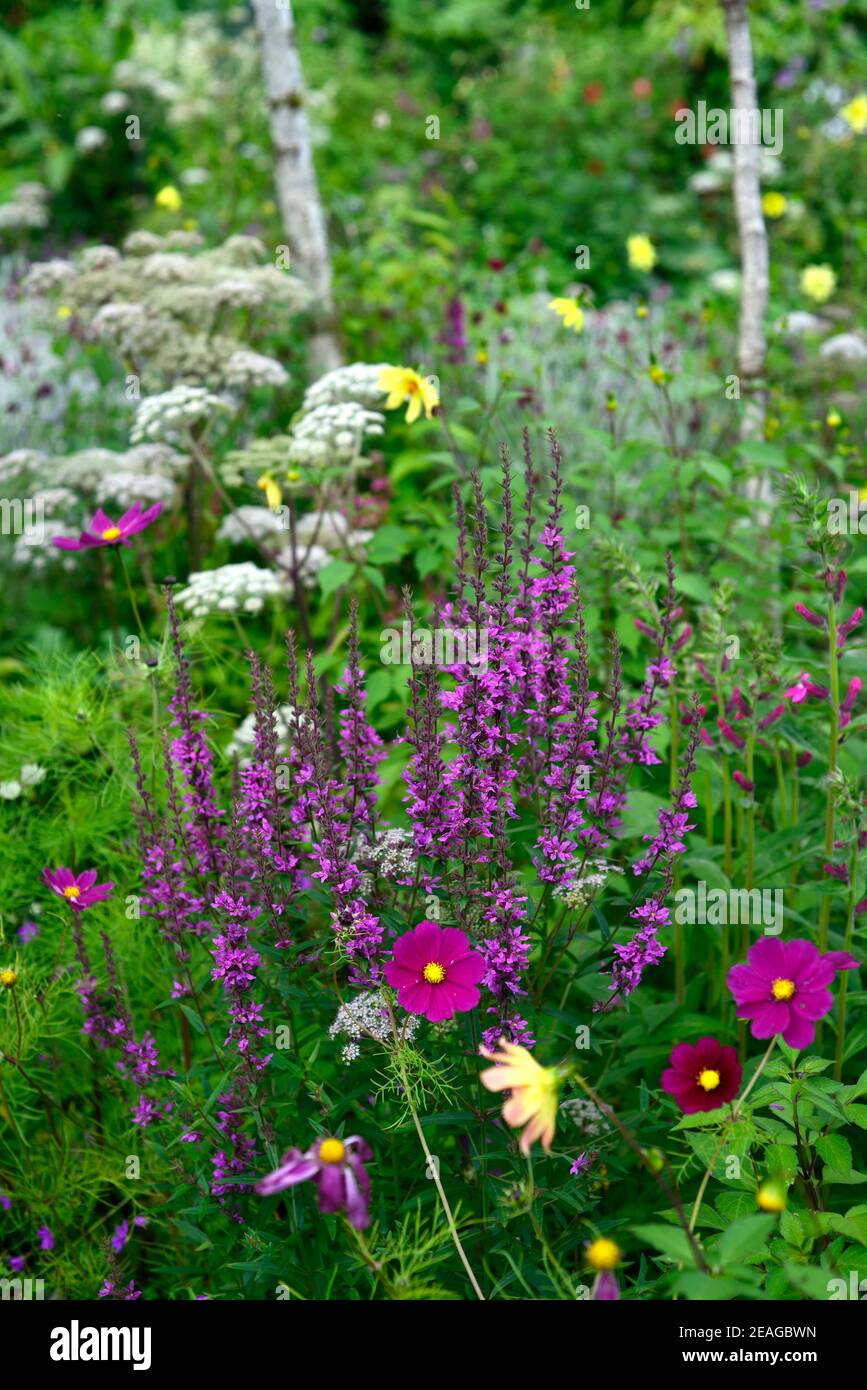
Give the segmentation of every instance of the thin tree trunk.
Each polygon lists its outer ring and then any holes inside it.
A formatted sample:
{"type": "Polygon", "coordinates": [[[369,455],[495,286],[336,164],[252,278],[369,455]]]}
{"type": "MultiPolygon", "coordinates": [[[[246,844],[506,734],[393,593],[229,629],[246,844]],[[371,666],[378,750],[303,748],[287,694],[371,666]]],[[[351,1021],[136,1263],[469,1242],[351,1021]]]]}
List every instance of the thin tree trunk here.
{"type": "MultiPolygon", "coordinates": [[[[740,249],[742,280],[738,343],[738,373],[744,407],[741,430],[742,437],[761,437],[764,430],[765,404],[764,393],[756,384],[764,371],[766,350],[765,327],[768,298],[768,244],[761,204],[760,168],[761,143],[741,140],[734,144],[734,202],[740,249]]],[[[746,0],[721,0],[726,20],[733,108],[746,112],[758,110],[756,86],[746,0]]],[[[741,122],[741,134],[751,128],[747,122],[741,122]]]]}
{"type": "Polygon", "coordinates": [[[316,325],[309,347],[312,363],[322,372],[343,364],[343,357],[337,332],[332,294],[331,266],[326,225],[315,172],[302,70],[296,42],[291,0],[252,0],[261,42],[264,83],[269,105],[269,120],[274,157],[277,200],[294,270],[315,294],[316,325]]]}

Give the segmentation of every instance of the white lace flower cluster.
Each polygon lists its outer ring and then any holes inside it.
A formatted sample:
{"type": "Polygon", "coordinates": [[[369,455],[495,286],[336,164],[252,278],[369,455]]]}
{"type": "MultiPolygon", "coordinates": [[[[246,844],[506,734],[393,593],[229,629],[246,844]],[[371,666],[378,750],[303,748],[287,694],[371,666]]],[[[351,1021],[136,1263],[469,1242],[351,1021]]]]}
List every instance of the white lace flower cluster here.
{"type": "Polygon", "coordinates": [[[371,364],[363,362],[356,362],[326,373],[310,386],[305,393],[303,404],[304,412],[325,405],[334,405],[354,402],[371,409],[380,404],[385,393],[378,385],[379,377],[389,364],[371,364]]]}
{"type": "Polygon", "coordinates": [[[373,535],[372,531],[352,528],[343,513],[333,510],[306,513],[299,518],[296,525],[296,535],[300,546],[304,548],[311,544],[320,546],[331,552],[346,553],[359,556],[363,554],[363,548],[373,535]]]}
{"type": "MultiPolygon", "coordinates": [[[[623,870],[603,859],[594,859],[585,864],[577,880],[562,882],[555,887],[552,896],[559,898],[569,908],[577,909],[587,904],[604,885],[609,875],[615,873],[622,874],[623,870]]],[[[580,869],[581,860],[575,860],[574,868],[580,869]]]]}
{"type": "Polygon", "coordinates": [[[250,389],[256,387],[282,387],[289,381],[289,374],[276,359],[260,354],[248,349],[238,349],[227,361],[225,369],[225,380],[228,387],[239,389],[250,389]]]}
{"type": "MultiPolygon", "coordinates": [[[[230,757],[237,756],[242,764],[249,761],[248,755],[254,746],[255,738],[256,716],[251,713],[244,718],[230,739],[226,751],[230,757]]],[[[297,712],[291,705],[280,705],[275,710],[275,729],[278,745],[282,749],[288,747],[293,730],[307,721],[308,716],[301,712],[297,712]]]]}
{"type": "Polygon", "coordinates": [[[45,227],[48,222],[48,208],[49,190],[43,185],[36,182],[25,182],[16,187],[9,202],[0,205],[0,231],[6,230],[11,231],[38,229],[45,227]]]}
{"type": "MultiPolygon", "coordinates": [[[[329,1038],[333,1039],[339,1036],[347,1036],[351,1041],[342,1048],[341,1057],[348,1063],[360,1056],[359,1039],[368,1036],[381,1043],[386,1043],[392,1039],[391,1026],[385,1000],[381,992],[375,990],[361,993],[348,1000],[341,1005],[328,1031],[329,1038]]],[[[421,1018],[415,1015],[408,1015],[399,1028],[402,1041],[411,1042],[416,1034],[421,1018]]]]}
{"type": "Polygon", "coordinates": [[[588,1137],[595,1137],[610,1129],[610,1124],[604,1112],[592,1101],[583,1097],[577,1097],[562,1102],[560,1108],[577,1127],[582,1135],[588,1137]]]}
{"type": "Polygon", "coordinates": [[[249,561],[191,573],[187,586],[178,592],[176,599],[177,605],[194,617],[202,617],[222,613],[241,613],[258,614],[269,599],[287,597],[286,581],[272,571],[249,561]]]}
{"type": "Polygon", "coordinates": [[[416,857],[413,847],[413,837],[410,831],[395,828],[375,832],[375,844],[363,846],[360,857],[372,862],[381,876],[392,881],[399,882],[412,881],[416,868],[416,857]]]}
{"type": "Polygon", "coordinates": [[[256,331],[266,331],[269,324],[307,306],[311,292],[297,278],[278,267],[259,238],[240,234],[230,237],[221,245],[205,250],[199,233],[179,230],[162,237],[147,231],[132,232],[123,243],[123,255],[112,247],[96,246],[83,251],[74,262],[51,261],[33,267],[25,282],[29,293],[42,296],[62,290],[65,302],[92,337],[113,347],[121,357],[134,363],[147,391],[156,393],[181,381],[219,389],[231,383],[236,388],[248,384],[284,385],[286,378],[281,364],[253,352],[246,312],[254,307],[256,331]]]}
{"type": "Polygon", "coordinates": [[[131,438],[135,444],[149,438],[169,442],[177,441],[181,436],[183,428],[215,418],[219,413],[232,410],[230,404],[204,387],[180,385],[165,392],[144,398],[138,406],[131,438]]]}
{"type": "Polygon", "coordinates": [[[318,406],[302,414],[293,426],[289,454],[289,467],[319,469],[329,464],[357,466],[363,464],[362,453],[365,435],[382,435],[384,431],[384,416],[355,402],[344,402],[339,404],[318,406]]]}
{"type": "Polygon", "coordinates": [[[217,533],[217,539],[233,544],[242,544],[257,541],[261,543],[283,543],[284,533],[281,516],[266,507],[256,505],[246,504],[237,507],[234,511],[226,514],[221,521],[217,533]]]}

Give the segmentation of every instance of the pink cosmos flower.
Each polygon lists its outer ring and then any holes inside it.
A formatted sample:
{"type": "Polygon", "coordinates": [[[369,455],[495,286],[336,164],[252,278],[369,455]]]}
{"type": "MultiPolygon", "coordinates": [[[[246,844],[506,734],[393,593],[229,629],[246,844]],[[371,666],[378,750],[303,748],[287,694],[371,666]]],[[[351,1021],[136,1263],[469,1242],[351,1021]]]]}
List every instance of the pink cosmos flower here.
{"type": "Polygon", "coordinates": [[[736,1096],[741,1083],[743,1071],[732,1046],[722,1044],[712,1037],[706,1036],[699,1039],[695,1045],[681,1043],[675,1046],[670,1056],[670,1066],[663,1071],[661,1080],[662,1088],[672,1096],[685,1115],[715,1110],[736,1096]]]}
{"type": "Polygon", "coordinates": [[[78,538],[62,537],[53,538],[54,545],[65,550],[74,551],[90,548],[124,544],[129,545],[131,536],[143,530],[158,517],[162,509],[162,503],[158,502],[142,512],[142,502],[136,502],[116,523],[99,508],[91,521],[78,538]]]}
{"type": "Polygon", "coordinates": [[[309,1179],[316,1179],[318,1205],[321,1212],[329,1214],[345,1208],[350,1223],[360,1231],[369,1225],[370,1180],[362,1164],[372,1159],[372,1151],[364,1139],[356,1135],[343,1140],[332,1137],[317,1141],[305,1154],[298,1148],[290,1149],[283,1157],[280,1167],[255,1185],[256,1192],[264,1196],[273,1195],[309,1179]]]}
{"type": "Polygon", "coordinates": [[[429,1021],[436,1022],[451,1018],[455,1012],[469,1011],[478,1004],[480,996],[477,986],[487,969],[483,956],[473,949],[466,935],[456,928],[441,928],[432,921],[425,920],[396,940],[392,960],[385,964],[384,971],[388,984],[398,990],[398,1002],[407,1012],[424,1015],[429,1021]]]}
{"type": "Polygon", "coordinates": [[[66,900],[75,911],[80,912],[107,898],[114,888],[114,882],[96,884],[97,872],[92,870],[86,871],[76,877],[68,868],[61,867],[55,870],[44,868],[42,876],[47,885],[60,897],[66,900]]]}
{"type": "Polygon", "coordinates": [[[812,942],[802,938],[786,942],[764,936],[751,947],[746,964],[734,965],[728,975],[727,982],[736,1002],[738,1017],[752,1020],[751,1032],[757,1039],[768,1039],[779,1033],[790,1047],[801,1049],[811,1044],[815,1035],[815,1022],[830,1011],[833,1001],[829,987],[838,971],[858,968],[859,964],[848,952],[834,951],[821,954],[812,942]]]}

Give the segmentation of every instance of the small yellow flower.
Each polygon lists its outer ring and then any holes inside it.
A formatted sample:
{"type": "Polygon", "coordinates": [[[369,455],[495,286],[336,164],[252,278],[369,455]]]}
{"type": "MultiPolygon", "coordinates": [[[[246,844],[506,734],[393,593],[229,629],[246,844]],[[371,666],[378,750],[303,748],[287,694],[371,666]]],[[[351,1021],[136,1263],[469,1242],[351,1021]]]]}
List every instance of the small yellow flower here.
{"type": "Polygon", "coordinates": [[[191,232],[194,232],[198,230],[198,221],[194,218],[187,218],[182,221],[181,225],[183,230],[191,232]]]}
{"type": "Polygon", "coordinates": [[[636,309],[636,317],[639,319],[644,319],[648,317],[649,311],[648,305],[640,304],[636,309]]]}
{"type": "Polygon", "coordinates": [[[867,129],[867,94],[860,93],[851,100],[839,113],[856,134],[863,134],[867,129]]]}
{"type": "Polygon", "coordinates": [[[57,308],[56,315],[57,319],[61,320],[65,320],[71,317],[73,313],[73,309],[70,306],[62,305],[57,308]]]}
{"type": "Polygon", "coordinates": [[[610,1270],[615,1269],[621,1258],[621,1251],[614,1241],[604,1237],[600,1237],[593,1241],[587,1249],[586,1256],[588,1263],[596,1270],[610,1270]]]}
{"type": "Polygon", "coordinates": [[[787,1204],[787,1197],[785,1189],[780,1183],[772,1181],[765,1181],[757,1191],[757,1204],[761,1210],[774,1213],[783,1211],[787,1204]]]}
{"type": "Polygon", "coordinates": [[[482,349],[477,352],[476,357],[476,362],[480,365],[485,365],[488,361],[488,352],[482,349]]]}
{"type": "Polygon", "coordinates": [[[775,191],[768,191],[763,195],[761,204],[763,213],[771,219],[780,219],[788,209],[788,201],[782,193],[775,191]]]}
{"type": "Polygon", "coordinates": [[[299,471],[292,469],[287,472],[286,481],[292,485],[298,484],[301,480],[301,475],[299,471]]]}
{"type": "Polygon", "coordinates": [[[630,267],[638,271],[649,272],[654,268],[657,258],[657,253],[653,243],[650,238],[643,234],[636,234],[627,238],[626,244],[630,267]]]}
{"type": "Polygon", "coordinates": [[[609,394],[606,403],[606,410],[613,413],[617,411],[618,407],[618,403],[616,398],[613,394],[609,394]]]}
{"type": "Polygon", "coordinates": [[[501,1039],[498,1052],[492,1053],[482,1048],[481,1053],[488,1060],[498,1064],[480,1074],[481,1083],[490,1091],[502,1091],[508,1089],[511,1093],[502,1110],[503,1120],[512,1127],[525,1126],[518,1144],[523,1154],[529,1155],[532,1144],[539,1139],[545,1152],[549,1152],[555,1131],[558,1106],[559,1074],[555,1068],[542,1068],[526,1048],[501,1039]]]}
{"type": "Polygon", "coordinates": [[[423,407],[427,419],[432,418],[433,411],[439,404],[439,394],[432,379],[422,377],[414,369],[399,367],[384,367],[377,382],[379,390],[387,393],[386,408],[390,410],[399,408],[405,402],[409,403],[405,418],[407,423],[413,423],[420,415],[423,407]]]}
{"type": "Polygon", "coordinates": [[[836,274],[828,264],[808,265],[801,273],[800,284],[802,292],[817,303],[823,303],[830,298],[836,287],[836,274]]]}
{"type": "Polygon", "coordinates": [[[16,972],[10,968],[5,968],[0,973],[0,985],[4,988],[10,989],[15,985],[17,978],[16,972]]]}
{"type": "Polygon", "coordinates": [[[668,377],[664,369],[658,364],[654,363],[649,368],[647,373],[652,382],[657,386],[661,387],[667,381],[668,377]]]}
{"type": "Polygon", "coordinates": [[[828,427],[832,429],[838,428],[842,422],[842,418],[836,409],[831,408],[827,413],[825,422],[828,427]]]}
{"type": "Polygon", "coordinates": [[[266,498],[269,508],[273,511],[279,507],[282,501],[282,492],[279,484],[275,481],[270,473],[265,473],[257,480],[257,487],[265,493],[266,498]]]}
{"type": "Polygon", "coordinates": [[[549,302],[547,307],[560,316],[566,328],[572,328],[577,334],[583,330],[585,319],[584,312],[575,298],[559,297],[549,302]]]}
{"type": "Polygon", "coordinates": [[[172,185],[167,185],[158,191],[155,197],[155,202],[156,206],[172,212],[176,212],[181,208],[183,200],[177,189],[172,185]]]}

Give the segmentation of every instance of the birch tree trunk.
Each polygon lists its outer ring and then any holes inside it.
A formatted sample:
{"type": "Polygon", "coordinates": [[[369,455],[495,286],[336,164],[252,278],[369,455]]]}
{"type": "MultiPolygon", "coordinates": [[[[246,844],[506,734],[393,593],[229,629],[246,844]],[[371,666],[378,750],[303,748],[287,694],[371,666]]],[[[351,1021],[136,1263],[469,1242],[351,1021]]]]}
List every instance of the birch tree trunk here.
{"type": "MultiPolygon", "coordinates": [[[[760,165],[761,145],[748,139],[734,144],[734,203],[740,250],[742,281],[738,341],[738,373],[745,402],[741,430],[742,437],[762,436],[764,429],[765,407],[764,393],[755,385],[764,372],[766,349],[765,326],[768,298],[768,244],[761,204],[760,165]]],[[[758,110],[758,105],[746,0],[721,0],[726,22],[733,107],[743,112],[758,110]]],[[[754,129],[747,119],[739,123],[740,134],[754,129]]]]}
{"type": "Polygon", "coordinates": [[[338,335],[332,293],[331,266],[326,224],[316,177],[302,71],[296,42],[291,0],[252,0],[261,43],[264,82],[269,106],[269,121],[273,150],[277,201],[291,257],[291,267],[314,293],[315,328],[309,344],[310,358],[317,369],[324,372],[342,364],[343,358],[338,335]]]}

